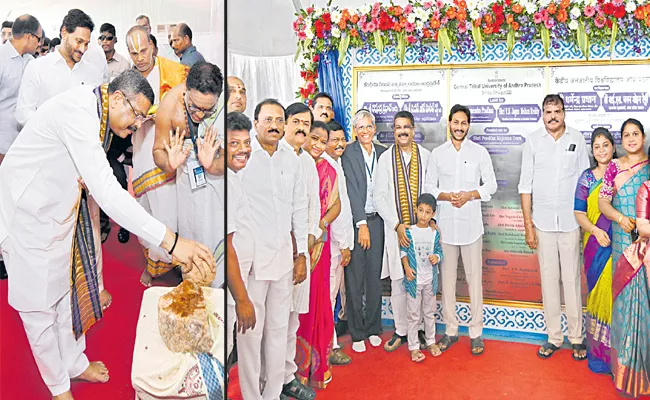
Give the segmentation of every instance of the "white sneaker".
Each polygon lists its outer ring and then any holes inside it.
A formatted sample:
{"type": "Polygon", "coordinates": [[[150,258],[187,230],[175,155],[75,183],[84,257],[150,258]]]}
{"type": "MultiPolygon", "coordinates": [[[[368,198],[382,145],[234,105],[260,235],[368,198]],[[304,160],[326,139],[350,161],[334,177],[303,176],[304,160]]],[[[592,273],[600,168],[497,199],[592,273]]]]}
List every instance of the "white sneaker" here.
{"type": "Polygon", "coordinates": [[[360,353],[367,351],[366,350],[365,342],[363,341],[359,341],[357,342],[353,342],[352,346],[352,350],[355,352],[360,353]]]}
{"type": "Polygon", "coordinates": [[[369,337],[369,341],[370,343],[373,347],[377,347],[381,346],[382,342],[382,340],[379,336],[375,335],[373,335],[369,337]]]}

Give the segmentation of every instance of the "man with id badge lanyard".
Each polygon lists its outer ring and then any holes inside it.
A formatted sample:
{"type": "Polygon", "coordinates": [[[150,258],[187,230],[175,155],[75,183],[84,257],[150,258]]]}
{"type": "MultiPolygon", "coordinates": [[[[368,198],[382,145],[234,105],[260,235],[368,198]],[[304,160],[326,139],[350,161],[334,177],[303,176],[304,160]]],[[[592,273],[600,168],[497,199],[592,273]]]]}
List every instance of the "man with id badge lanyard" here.
{"type": "MultiPolygon", "coordinates": [[[[223,104],[219,99],[223,88],[223,77],[218,67],[208,62],[198,62],[190,69],[185,83],[174,87],[161,102],[156,121],[156,136],[154,146],[154,159],[159,168],[167,173],[176,172],[176,196],[178,211],[178,230],[188,237],[200,238],[215,254],[218,259],[224,250],[224,207],[225,201],[224,184],[224,160],[222,155],[221,142],[218,138],[218,125],[214,122],[223,104]]],[[[211,286],[220,287],[224,280],[224,269],[221,263],[217,268],[217,275],[211,286]]]]}

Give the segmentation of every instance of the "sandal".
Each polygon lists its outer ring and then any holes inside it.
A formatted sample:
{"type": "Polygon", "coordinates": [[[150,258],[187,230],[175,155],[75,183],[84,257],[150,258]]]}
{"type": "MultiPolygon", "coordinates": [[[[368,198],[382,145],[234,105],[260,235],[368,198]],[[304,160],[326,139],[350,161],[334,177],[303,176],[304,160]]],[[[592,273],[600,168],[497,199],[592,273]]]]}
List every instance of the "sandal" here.
{"type": "Polygon", "coordinates": [[[476,338],[471,339],[471,354],[474,356],[479,356],[483,354],[484,350],[484,343],[482,337],[478,337],[476,338]]]}
{"type": "Polygon", "coordinates": [[[586,345],[583,343],[579,343],[581,344],[572,344],[573,353],[572,354],[572,358],[576,361],[583,361],[587,359],[586,349],[586,345]],[[585,353],[583,357],[580,356],[580,351],[585,351],[585,353]]]}
{"type": "Polygon", "coordinates": [[[542,346],[538,351],[537,355],[541,358],[546,359],[550,358],[555,352],[556,351],[560,348],[554,345],[549,342],[545,342],[542,346]],[[547,354],[547,353],[550,349],[552,351],[551,352],[547,354]]]}
{"type": "Polygon", "coordinates": [[[418,363],[423,361],[426,358],[424,354],[418,349],[419,350],[412,350],[411,353],[411,361],[418,363]]]}
{"type": "Polygon", "coordinates": [[[435,343],[427,347],[430,353],[433,357],[438,357],[443,354],[442,353],[442,352],[437,344],[435,344],[435,343]]]}
{"type": "Polygon", "coordinates": [[[438,345],[440,350],[443,352],[447,350],[454,344],[458,341],[458,336],[449,336],[445,334],[440,340],[438,345]]]}

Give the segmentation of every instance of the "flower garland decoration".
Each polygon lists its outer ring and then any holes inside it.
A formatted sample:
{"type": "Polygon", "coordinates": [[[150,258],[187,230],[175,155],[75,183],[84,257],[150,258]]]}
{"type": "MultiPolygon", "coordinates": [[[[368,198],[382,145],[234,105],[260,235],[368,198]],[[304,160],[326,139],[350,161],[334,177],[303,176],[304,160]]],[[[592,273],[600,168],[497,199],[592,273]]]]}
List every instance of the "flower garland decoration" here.
{"type": "Polygon", "coordinates": [[[578,47],[587,60],[591,43],[609,46],[612,57],[617,40],[630,40],[636,53],[640,53],[641,37],[650,35],[650,2],[631,0],[444,0],[432,1],[411,0],[404,6],[376,3],[353,9],[330,6],[323,8],[308,7],[299,12],[293,26],[298,42],[296,61],[302,56],[301,75],[304,83],[295,95],[308,103],[317,92],[318,65],[322,54],[331,51],[338,51],[340,66],[344,61],[349,47],[367,50],[374,46],[381,54],[388,45],[394,47],[396,56],[403,65],[407,47],[416,49],[422,62],[428,52],[436,47],[441,64],[446,53],[452,54],[452,48],[462,54],[476,54],[481,61],[483,45],[505,40],[509,58],[516,43],[531,45],[533,41],[541,40],[547,57],[551,48],[559,48],[559,41],[567,41],[578,47]]]}

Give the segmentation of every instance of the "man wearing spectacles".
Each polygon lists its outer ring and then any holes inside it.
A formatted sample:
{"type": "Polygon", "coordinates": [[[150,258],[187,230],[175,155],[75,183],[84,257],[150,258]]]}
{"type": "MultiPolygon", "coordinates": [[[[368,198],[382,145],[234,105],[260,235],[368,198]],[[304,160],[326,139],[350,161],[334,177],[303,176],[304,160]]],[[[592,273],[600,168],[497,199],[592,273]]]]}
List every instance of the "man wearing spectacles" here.
{"type": "Polygon", "coordinates": [[[44,37],[42,43],[37,50],[35,54],[35,58],[38,57],[44,56],[49,53],[50,47],[50,39],[46,37],[44,37]]]}
{"type": "Polygon", "coordinates": [[[103,23],[100,28],[100,35],[98,39],[98,43],[102,48],[104,52],[108,66],[109,76],[109,80],[112,80],[123,72],[130,68],[130,64],[127,59],[119,54],[115,50],[115,44],[117,43],[116,30],[112,24],[108,23],[103,23]]]}
{"type": "MultiPolygon", "coordinates": [[[[154,119],[147,119],[132,137],[133,149],[133,185],[136,198],[143,207],[154,216],[173,229],[177,229],[176,183],[176,172],[172,170],[168,173],[158,168],[154,161],[153,150],[156,127],[154,119]]],[[[154,46],[147,28],[141,25],[135,25],[129,29],[126,35],[126,42],[130,57],[133,63],[133,68],[145,77],[154,90],[155,102],[147,115],[163,118],[157,112],[162,98],[170,93],[172,88],[184,82],[189,69],[183,65],[159,56],[154,56],[154,46]]],[[[140,280],[144,286],[150,286],[153,278],[163,275],[174,267],[168,254],[158,246],[140,240],[140,244],[144,247],[147,260],[140,280]]]]}

